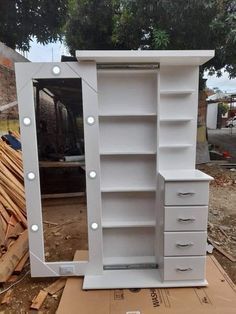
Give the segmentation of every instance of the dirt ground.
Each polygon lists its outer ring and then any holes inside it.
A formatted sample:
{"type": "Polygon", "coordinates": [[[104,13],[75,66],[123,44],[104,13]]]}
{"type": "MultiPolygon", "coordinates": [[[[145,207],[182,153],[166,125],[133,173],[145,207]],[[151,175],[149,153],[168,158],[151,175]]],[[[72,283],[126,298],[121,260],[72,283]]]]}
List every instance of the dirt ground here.
{"type": "MultiPolygon", "coordinates": [[[[208,236],[227,253],[236,258],[236,168],[226,169],[215,164],[210,164],[198,167],[201,170],[215,178],[216,179],[210,183],[209,216],[208,236]]],[[[214,255],[236,285],[236,262],[231,261],[215,249],[213,252],[214,255]]]]}
{"type": "MultiPolygon", "coordinates": [[[[67,260],[72,260],[75,250],[88,248],[85,198],[78,197],[58,201],[56,200],[50,200],[44,201],[44,211],[43,215],[45,239],[45,248],[46,258],[48,261],[67,260]]],[[[232,256],[236,258],[236,171],[222,168],[214,164],[207,164],[198,168],[215,177],[215,181],[211,182],[210,189],[209,220],[209,237],[219,246],[232,256]]],[[[56,278],[46,279],[35,279],[30,277],[29,270],[29,265],[27,265],[20,277],[26,274],[24,278],[20,283],[13,287],[9,305],[0,305],[0,313],[10,313],[15,314],[22,313],[33,313],[37,311],[29,310],[32,299],[37,295],[39,291],[54,282],[56,278]]],[[[218,251],[214,249],[213,254],[236,284],[236,262],[232,262],[218,251]]],[[[52,297],[48,296],[40,310],[40,313],[55,313],[62,293],[61,291],[52,297]]],[[[7,288],[10,284],[4,284],[2,288],[7,288]]]]}

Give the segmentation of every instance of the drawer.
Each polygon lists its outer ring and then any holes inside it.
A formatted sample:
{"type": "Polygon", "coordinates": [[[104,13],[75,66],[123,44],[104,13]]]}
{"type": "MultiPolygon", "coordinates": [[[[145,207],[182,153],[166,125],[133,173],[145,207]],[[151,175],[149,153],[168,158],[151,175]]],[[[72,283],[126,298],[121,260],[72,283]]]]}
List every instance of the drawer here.
{"type": "Polygon", "coordinates": [[[204,181],[196,182],[191,181],[191,182],[186,181],[182,182],[167,182],[165,185],[165,205],[206,205],[208,204],[209,192],[209,183],[204,181]]]}
{"type": "Polygon", "coordinates": [[[164,221],[165,221],[164,225],[165,231],[203,231],[207,230],[208,211],[208,207],[206,206],[202,206],[200,207],[197,206],[193,207],[165,207],[165,217],[164,221]]]}
{"type": "Polygon", "coordinates": [[[205,261],[206,257],[202,256],[201,257],[197,256],[195,257],[165,257],[164,260],[164,280],[200,280],[205,278],[205,261]]]}
{"type": "Polygon", "coordinates": [[[204,255],[206,254],[206,250],[207,232],[165,232],[164,235],[164,256],[181,256],[200,255],[204,255]]]}

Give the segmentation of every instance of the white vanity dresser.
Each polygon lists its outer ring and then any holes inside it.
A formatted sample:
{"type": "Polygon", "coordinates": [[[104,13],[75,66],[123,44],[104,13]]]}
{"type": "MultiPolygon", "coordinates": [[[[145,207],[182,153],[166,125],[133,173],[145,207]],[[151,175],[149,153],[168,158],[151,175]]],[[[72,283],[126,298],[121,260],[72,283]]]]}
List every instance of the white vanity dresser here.
{"type": "Polygon", "coordinates": [[[97,66],[98,102],[98,117],[94,117],[99,124],[99,149],[101,173],[100,181],[101,197],[101,218],[103,261],[103,272],[100,276],[86,275],[84,282],[84,288],[162,287],[195,286],[206,285],[205,270],[207,231],[209,181],[211,177],[195,169],[198,98],[199,65],[204,63],[215,54],[211,51],[77,51],[77,58],[80,63],[94,61],[97,66]]]}
{"type": "MultiPolygon", "coordinates": [[[[57,263],[46,263],[42,254],[40,215],[38,216],[39,234],[30,231],[31,269],[34,276],[55,276],[68,275],[84,275],[84,289],[171,287],[207,286],[205,272],[209,183],[211,177],[195,169],[198,104],[198,95],[199,67],[214,56],[214,51],[143,51],[76,51],[77,62],[70,64],[58,63],[61,72],[56,74],[57,78],[80,77],[82,81],[84,124],[88,223],[89,249],[89,260],[85,262],[57,263]]],[[[34,190],[37,195],[37,184],[26,180],[29,224],[35,224],[35,203],[29,201],[34,190]]],[[[22,119],[33,114],[24,105],[27,99],[27,90],[24,95],[18,96],[22,119]]],[[[27,157],[27,144],[31,133],[22,122],[23,154],[27,157]]],[[[53,78],[51,69],[54,65],[49,63],[38,70],[40,78],[53,78]]],[[[20,75],[26,67],[32,67],[31,73],[35,73],[36,64],[18,66],[18,88],[20,92],[20,75]]],[[[32,171],[30,157],[25,159],[25,171],[32,171]]],[[[32,138],[31,143],[36,139],[32,138]]]]}

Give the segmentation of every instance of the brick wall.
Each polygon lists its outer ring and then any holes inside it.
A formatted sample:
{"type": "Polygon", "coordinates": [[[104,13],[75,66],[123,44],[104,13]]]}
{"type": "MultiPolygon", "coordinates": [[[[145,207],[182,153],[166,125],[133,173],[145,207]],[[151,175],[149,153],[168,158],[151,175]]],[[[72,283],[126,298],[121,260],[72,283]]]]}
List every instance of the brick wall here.
{"type": "MultiPolygon", "coordinates": [[[[2,106],[17,100],[16,91],[15,79],[14,64],[16,62],[27,62],[30,61],[14,50],[8,47],[4,44],[0,42],[0,106],[2,106]]],[[[11,129],[11,122],[12,124],[12,129],[17,130],[18,128],[18,110],[17,106],[16,106],[4,111],[0,113],[0,132],[4,133],[9,129],[11,129]]]]}
{"type": "Polygon", "coordinates": [[[15,78],[15,74],[13,70],[4,66],[0,64],[0,106],[12,102],[16,100],[16,91],[15,78]]]}
{"type": "MultiPolygon", "coordinates": [[[[15,78],[15,74],[12,68],[8,68],[4,65],[0,64],[0,107],[14,101],[16,101],[16,91],[15,78]]],[[[19,130],[18,113],[18,109],[17,106],[15,106],[11,108],[2,112],[0,112],[0,135],[7,133],[8,130],[12,130],[17,131],[19,130]]]]}

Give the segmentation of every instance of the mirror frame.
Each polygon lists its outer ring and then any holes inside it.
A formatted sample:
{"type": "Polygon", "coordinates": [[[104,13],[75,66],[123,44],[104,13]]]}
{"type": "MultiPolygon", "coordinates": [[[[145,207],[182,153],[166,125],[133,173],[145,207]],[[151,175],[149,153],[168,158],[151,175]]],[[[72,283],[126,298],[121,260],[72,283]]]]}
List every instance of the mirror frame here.
{"type": "Polygon", "coordinates": [[[31,275],[34,277],[98,275],[102,274],[103,268],[101,210],[100,169],[99,144],[98,96],[97,93],[97,70],[95,62],[85,62],[35,63],[27,62],[25,63],[16,63],[16,81],[20,123],[24,171],[24,175],[26,202],[27,215],[29,239],[29,247],[31,270],[31,275]],[[38,153],[34,98],[33,79],[52,79],[54,78],[61,79],[74,78],[80,78],[82,82],[83,115],[84,127],[85,151],[87,206],[88,240],[89,251],[88,261],[50,262],[45,262],[42,210],[40,185],[38,153]],[[95,179],[89,176],[90,171],[96,171],[95,179]],[[94,117],[94,123],[87,122],[87,118],[91,116],[94,117]],[[94,229],[92,227],[95,222],[98,228],[94,229]],[[26,120],[24,124],[24,118],[28,118],[31,120],[26,120]]]}

